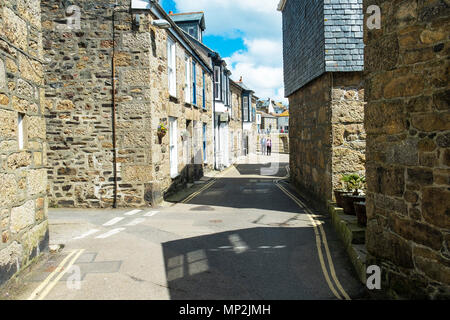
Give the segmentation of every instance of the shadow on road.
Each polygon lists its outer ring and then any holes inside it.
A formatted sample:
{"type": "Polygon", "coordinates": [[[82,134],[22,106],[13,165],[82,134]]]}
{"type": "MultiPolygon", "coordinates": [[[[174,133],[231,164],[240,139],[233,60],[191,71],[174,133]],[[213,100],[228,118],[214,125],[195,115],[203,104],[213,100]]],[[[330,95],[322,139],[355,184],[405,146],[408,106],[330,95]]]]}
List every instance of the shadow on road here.
{"type": "Polygon", "coordinates": [[[320,263],[312,241],[313,229],[308,227],[302,228],[281,228],[259,227],[258,228],[244,229],[167,242],[163,244],[163,251],[169,290],[171,299],[212,299],[216,300],[225,299],[334,299],[321,273],[320,263]]]}

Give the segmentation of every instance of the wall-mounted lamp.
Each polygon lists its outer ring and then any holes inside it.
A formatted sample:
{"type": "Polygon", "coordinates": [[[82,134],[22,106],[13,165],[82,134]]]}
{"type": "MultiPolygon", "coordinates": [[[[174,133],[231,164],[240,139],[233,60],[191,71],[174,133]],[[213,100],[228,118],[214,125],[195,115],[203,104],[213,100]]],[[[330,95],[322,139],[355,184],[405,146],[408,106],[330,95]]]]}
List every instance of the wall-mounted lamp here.
{"type": "Polygon", "coordinates": [[[140,15],[138,14],[133,14],[133,16],[132,27],[134,31],[138,31],[140,26],[140,15]]]}

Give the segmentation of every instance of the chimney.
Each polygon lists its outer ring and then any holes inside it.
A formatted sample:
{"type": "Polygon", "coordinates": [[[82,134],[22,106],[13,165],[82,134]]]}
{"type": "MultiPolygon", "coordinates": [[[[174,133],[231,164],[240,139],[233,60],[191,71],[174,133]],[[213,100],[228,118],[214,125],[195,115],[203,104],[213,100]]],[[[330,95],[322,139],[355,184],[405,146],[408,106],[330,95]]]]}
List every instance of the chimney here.
{"type": "Polygon", "coordinates": [[[239,82],[242,82],[243,81],[243,77],[241,75],[240,78],[239,82]]]}
{"type": "Polygon", "coordinates": [[[173,15],[173,11],[169,11],[169,15],[173,15]]]}

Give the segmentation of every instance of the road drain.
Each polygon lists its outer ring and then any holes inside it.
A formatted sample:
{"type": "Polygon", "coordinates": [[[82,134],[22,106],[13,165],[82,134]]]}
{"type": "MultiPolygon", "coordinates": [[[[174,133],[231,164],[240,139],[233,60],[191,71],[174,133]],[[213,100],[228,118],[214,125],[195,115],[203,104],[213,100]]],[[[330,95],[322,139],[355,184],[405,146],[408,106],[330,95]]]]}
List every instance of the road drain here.
{"type": "Polygon", "coordinates": [[[215,209],[209,206],[196,206],[198,207],[191,208],[190,211],[214,211],[215,209]]]}

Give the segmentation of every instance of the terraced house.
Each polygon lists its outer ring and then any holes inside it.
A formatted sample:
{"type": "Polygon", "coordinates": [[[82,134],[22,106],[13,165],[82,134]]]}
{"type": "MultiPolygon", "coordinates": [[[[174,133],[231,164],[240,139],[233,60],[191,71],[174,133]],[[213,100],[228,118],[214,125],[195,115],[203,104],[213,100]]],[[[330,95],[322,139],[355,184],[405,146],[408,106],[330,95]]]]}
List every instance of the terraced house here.
{"type": "Polygon", "coordinates": [[[254,144],[255,139],[248,139],[248,129],[242,125],[247,121],[244,117],[248,112],[251,100],[249,98],[250,91],[246,87],[242,88],[242,81],[234,83],[231,79],[231,73],[225,61],[218,52],[214,51],[203,43],[203,32],[206,28],[204,12],[178,13],[169,12],[170,16],[177,24],[187,34],[204,58],[209,60],[209,66],[214,70],[213,77],[214,87],[213,85],[214,99],[213,103],[214,115],[214,131],[215,147],[214,152],[215,156],[214,163],[214,168],[220,170],[228,167],[233,164],[238,157],[246,153],[246,143],[254,144]],[[235,93],[238,96],[233,96],[232,92],[232,88],[237,89],[235,93]]]}
{"type": "Polygon", "coordinates": [[[166,195],[201,177],[205,171],[213,169],[213,71],[209,61],[204,58],[186,35],[156,1],[107,0],[63,2],[54,0],[42,3],[42,14],[45,55],[50,62],[45,67],[47,127],[49,170],[49,197],[52,205],[70,207],[144,206],[157,204],[166,195]],[[73,15],[68,17],[69,4],[75,5],[80,24],[73,23],[73,15]]]}

